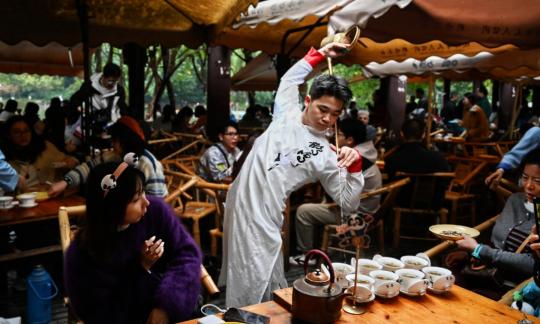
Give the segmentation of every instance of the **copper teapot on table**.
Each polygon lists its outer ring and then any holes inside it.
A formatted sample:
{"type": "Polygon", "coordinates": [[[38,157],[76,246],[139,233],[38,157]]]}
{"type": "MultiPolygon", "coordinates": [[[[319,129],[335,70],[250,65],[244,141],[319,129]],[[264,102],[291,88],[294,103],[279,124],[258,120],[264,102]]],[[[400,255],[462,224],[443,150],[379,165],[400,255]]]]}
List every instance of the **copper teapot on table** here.
{"type": "Polygon", "coordinates": [[[335,280],[334,271],[331,262],[326,254],[319,250],[312,250],[306,253],[304,267],[305,277],[295,280],[293,284],[292,309],[292,314],[293,318],[298,319],[312,323],[331,323],[336,321],[340,318],[343,298],[349,294],[343,292],[343,288],[335,280]],[[313,256],[320,256],[329,269],[329,276],[319,269],[309,273],[307,272],[307,268],[309,261],[313,256]]]}

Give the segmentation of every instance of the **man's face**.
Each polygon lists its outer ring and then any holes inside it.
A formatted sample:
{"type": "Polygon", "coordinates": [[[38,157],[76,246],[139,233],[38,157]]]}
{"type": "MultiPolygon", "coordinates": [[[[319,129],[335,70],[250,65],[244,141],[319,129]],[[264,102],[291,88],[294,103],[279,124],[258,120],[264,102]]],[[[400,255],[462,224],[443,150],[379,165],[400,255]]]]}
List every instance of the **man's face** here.
{"type": "Polygon", "coordinates": [[[368,125],[369,121],[369,115],[367,114],[358,114],[358,120],[364,124],[364,125],[368,125]]]}
{"type": "Polygon", "coordinates": [[[104,77],[106,76],[102,76],[100,80],[101,85],[106,88],[109,89],[111,89],[115,87],[119,80],[119,77],[110,76],[104,77]]]}
{"type": "Polygon", "coordinates": [[[340,115],[343,107],[343,102],[340,100],[332,96],[325,95],[313,101],[310,96],[306,96],[305,101],[306,110],[304,112],[303,123],[312,127],[320,131],[323,131],[333,126],[340,115]]]}
{"type": "Polygon", "coordinates": [[[219,135],[220,140],[227,150],[232,151],[237,147],[238,141],[238,133],[237,131],[234,127],[228,126],[225,133],[219,135]]]}

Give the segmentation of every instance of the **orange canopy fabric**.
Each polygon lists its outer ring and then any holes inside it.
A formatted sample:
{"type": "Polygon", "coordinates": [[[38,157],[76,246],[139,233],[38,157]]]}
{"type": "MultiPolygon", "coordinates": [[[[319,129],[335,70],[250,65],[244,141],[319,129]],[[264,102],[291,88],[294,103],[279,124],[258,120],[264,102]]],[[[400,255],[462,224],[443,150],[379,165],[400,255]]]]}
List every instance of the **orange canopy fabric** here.
{"type": "MultiPolygon", "coordinates": [[[[256,4],[258,0],[86,0],[89,19],[89,36],[91,45],[98,45],[105,42],[120,47],[129,42],[133,42],[143,46],[158,44],[174,47],[183,44],[192,47],[196,47],[212,38],[220,29],[231,24],[234,19],[251,4],[256,4]]],[[[81,33],[75,0],[5,0],[0,2],[0,11],[2,15],[0,22],[0,40],[11,45],[27,40],[37,45],[44,45],[54,41],[64,45],[71,46],[81,42],[81,33]]]]}
{"type": "Polygon", "coordinates": [[[83,74],[83,58],[82,45],[80,44],[70,48],[61,45],[57,43],[50,43],[43,47],[36,46],[29,42],[25,41],[13,46],[0,42],[0,73],[11,73],[18,74],[25,73],[50,75],[73,76],[81,77],[83,74]]]}

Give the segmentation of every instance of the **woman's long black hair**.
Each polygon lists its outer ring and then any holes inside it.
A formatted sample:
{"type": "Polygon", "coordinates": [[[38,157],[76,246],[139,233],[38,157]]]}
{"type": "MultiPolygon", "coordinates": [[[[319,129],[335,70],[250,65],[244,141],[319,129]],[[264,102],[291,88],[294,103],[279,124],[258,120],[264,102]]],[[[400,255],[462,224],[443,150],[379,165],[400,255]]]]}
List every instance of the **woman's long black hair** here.
{"type": "Polygon", "coordinates": [[[105,175],[114,173],[119,164],[117,163],[106,163],[97,166],[91,171],[87,183],[87,194],[86,205],[87,211],[83,228],[79,232],[77,238],[80,247],[85,250],[93,257],[99,260],[106,260],[114,249],[118,232],[118,226],[122,224],[124,219],[127,206],[137,194],[141,193],[144,189],[145,178],[143,173],[139,170],[131,166],[127,167],[116,180],[117,183],[115,188],[109,190],[106,196],[101,187],[101,181],[105,175]]]}
{"type": "Polygon", "coordinates": [[[8,120],[4,126],[5,133],[5,142],[3,142],[2,149],[5,155],[7,161],[17,160],[30,163],[34,163],[46,148],[45,140],[34,132],[33,126],[29,124],[23,116],[16,115],[8,119],[8,120]],[[17,147],[13,142],[11,138],[10,131],[14,124],[19,122],[24,122],[28,127],[31,133],[31,141],[26,147],[17,147]]]}

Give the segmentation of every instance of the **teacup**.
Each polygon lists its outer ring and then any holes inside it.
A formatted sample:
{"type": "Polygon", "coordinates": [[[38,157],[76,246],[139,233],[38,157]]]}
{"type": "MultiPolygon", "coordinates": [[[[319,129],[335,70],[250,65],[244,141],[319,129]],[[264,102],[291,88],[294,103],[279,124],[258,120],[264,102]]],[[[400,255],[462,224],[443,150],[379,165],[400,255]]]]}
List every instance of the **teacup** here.
{"type": "MultiPolygon", "coordinates": [[[[375,261],[370,259],[358,259],[358,269],[359,273],[366,275],[368,276],[371,271],[378,270],[382,269],[382,265],[375,261]]],[[[353,272],[354,270],[355,262],[355,258],[351,258],[351,264],[353,267],[353,272]]]]}
{"type": "Polygon", "coordinates": [[[397,281],[398,281],[399,277],[396,273],[384,270],[376,270],[370,272],[370,276],[375,280],[374,287],[375,292],[378,296],[389,297],[397,295],[399,293],[400,285],[397,281]]]}
{"type": "Polygon", "coordinates": [[[413,269],[400,269],[395,272],[399,277],[398,281],[401,285],[401,290],[411,294],[424,294],[430,280],[424,279],[425,275],[423,272],[413,269]]]}
{"type": "Polygon", "coordinates": [[[405,268],[412,269],[420,270],[425,267],[429,266],[429,265],[428,261],[424,259],[417,256],[413,256],[409,255],[408,256],[404,256],[399,259],[404,263],[405,267],[405,268]]]}
{"type": "Polygon", "coordinates": [[[17,196],[18,200],[19,199],[21,208],[22,207],[28,207],[33,206],[35,205],[36,193],[27,193],[17,196]]]}
{"type": "Polygon", "coordinates": [[[382,269],[388,271],[394,272],[400,269],[404,268],[404,263],[401,261],[397,259],[389,257],[385,257],[378,255],[376,255],[373,260],[382,265],[382,269]]]}
{"type": "Polygon", "coordinates": [[[426,274],[426,277],[429,281],[430,287],[436,290],[442,291],[446,291],[450,289],[453,285],[455,281],[455,278],[451,271],[448,269],[440,267],[426,267],[421,270],[426,274]]]}
{"type": "MultiPolygon", "coordinates": [[[[366,301],[372,297],[373,290],[373,286],[375,281],[374,279],[366,275],[358,274],[356,281],[357,282],[356,289],[355,297],[357,301],[361,302],[366,301]]],[[[354,289],[354,285],[355,273],[346,275],[347,282],[348,280],[350,287],[346,290],[352,294],[354,289]]]]}
{"type": "MultiPolygon", "coordinates": [[[[348,282],[345,276],[351,273],[354,273],[354,267],[348,264],[344,263],[332,263],[332,266],[334,270],[335,277],[335,281],[341,285],[342,287],[346,287],[348,286],[348,282]]],[[[326,270],[326,266],[322,269],[326,270]]]]}
{"type": "Polygon", "coordinates": [[[1,196],[0,199],[0,209],[9,209],[18,203],[15,201],[13,201],[14,198],[10,196],[1,196]]]}

